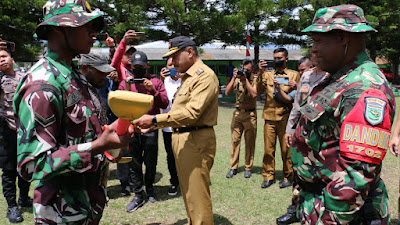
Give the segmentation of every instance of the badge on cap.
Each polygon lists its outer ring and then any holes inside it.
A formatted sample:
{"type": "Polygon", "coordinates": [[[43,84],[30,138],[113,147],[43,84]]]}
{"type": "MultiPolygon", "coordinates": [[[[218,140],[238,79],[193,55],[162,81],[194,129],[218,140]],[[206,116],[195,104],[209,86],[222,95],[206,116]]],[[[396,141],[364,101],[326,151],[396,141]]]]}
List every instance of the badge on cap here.
{"type": "Polygon", "coordinates": [[[385,112],[385,110],[387,102],[381,99],[373,97],[369,97],[365,98],[365,107],[364,116],[366,120],[369,123],[374,126],[379,124],[382,123],[385,112]]]}
{"type": "Polygon", "coordinates": [[[141,55],[140,54],[136,54],[135,57],[135,59],[140,59],[141,57],[141,55]]]}

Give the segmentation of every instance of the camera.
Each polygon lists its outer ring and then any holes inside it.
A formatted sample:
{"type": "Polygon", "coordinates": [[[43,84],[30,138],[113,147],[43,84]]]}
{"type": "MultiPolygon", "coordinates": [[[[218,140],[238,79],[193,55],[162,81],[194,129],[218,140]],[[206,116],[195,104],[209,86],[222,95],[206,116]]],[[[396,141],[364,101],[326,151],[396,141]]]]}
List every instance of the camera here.
{"type": "Polygon", "coordinates": [[[241,67],[241,69],[240,67],[237,71],[237,77],[247,76],[246,75],[247,73],[247,69],[245,69],[241,67]]]}
{"type": "Polygon", "coordinates": [[[96,39],[99,41],[105,41],[107,38],[107,34],[105,33],[99,33],[96,35],[96,39]]]}
{"type": "Polygon", "coordinates": [[[127,78],[126,81],[126,82],[130,84],[137,83],[143,83],[144,81],[144,79],[142,78],[137,78],[129,77],[131,78],[127,78]]]}
{"type": "MultiPolygon", "coordinates": [[[[8,51],[13,52],[14,52],[15,48],[15,43],[10,41],[2,40],[0,38],[0,42],[4,42],[6,43],[5,47],[6,47],[8,51]]],[[[4,47],[4,44],[3,45],[4,47]]]]}

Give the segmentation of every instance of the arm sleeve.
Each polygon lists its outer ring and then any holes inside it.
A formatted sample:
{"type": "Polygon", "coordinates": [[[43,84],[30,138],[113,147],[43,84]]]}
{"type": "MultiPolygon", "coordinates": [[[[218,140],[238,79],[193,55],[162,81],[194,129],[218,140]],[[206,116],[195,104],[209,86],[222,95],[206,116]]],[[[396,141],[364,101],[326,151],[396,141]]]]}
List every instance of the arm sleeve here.
{"type": "Polygon", "coordinates": [[[154,96],[154,105],[158,106],[159,108],[164,109],[168,107],[169,103],[168,96],[165,88],[164,83],[157,79],[154,79],[154,80],[156,84],[152,84],[156,87],[153,88],[154,93],[151,94],[154,96]]]}
{"type": "Polygon", "coordinates": [[[116,51],[115,51],[114,55],[112,59],[111,66],[115,68],[118,74],[119,81],[123,81],[124,80],[123,75],[121,69],[121,64],[122,58],[125,52],[126,48],[126,43],[122,40],[121,40],[116,51]]]}
{"type": "Polygon", "coordinates": [[[259,95],[263,93],[264,93],[265,89],[264,85],[263,84],[263,79],[262,79],[265,73],[261,73],[257,78],[256,85],[257,91],[257,95],[259,95]]]}
{"type": "Polygon", "coordinates": [[[56,95],[51,91],[47,91],[35,88],[31,85],[22,89],[18,95],[22,98],[17,98],[15,106],[17,108],[18,132],[18,166],[21,176],[30,181],[35,180],[45,180],[64,172],[73,171],[80,173],[90,170],[92,168],[91,159],[92,161],[91,152],[92,146],[91,142],[81,144],[77,144],[68,146],[69,140],[64,140],[70,137],[63,133],[66,132],[66,128],[61,124],[66,120],[63,107],[62,98],[60,95],[56,95]],[[58,142],[63,139],[64,144],[58,142]]]}

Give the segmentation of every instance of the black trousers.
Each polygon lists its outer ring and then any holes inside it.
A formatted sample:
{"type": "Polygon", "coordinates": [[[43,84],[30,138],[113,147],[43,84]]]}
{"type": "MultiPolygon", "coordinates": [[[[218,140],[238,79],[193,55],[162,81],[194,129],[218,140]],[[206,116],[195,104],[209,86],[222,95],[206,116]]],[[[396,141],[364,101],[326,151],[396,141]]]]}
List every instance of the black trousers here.
{"type": "Polygon", "coordinates": [[[29,187],[30,187],[30,183],[26,181],[19,176],[17,172],[17,135],[15,131],[8,128],[9,127],[4,127],[3,134],[4,140],[3,144],[4,149],[8,153],[6,162],[2,165],[3,169],[2,178],[2,182],[3,194],[6,200],[9,207],[17,206],[16,197],[16,180],[18,176],[18,186],[20,190],[20,197],[24,198],[28,197],[29,187]]]}
{"type": "Polygon", "coordinates": [[[165,148],[167,155],[167,159],[168,169],[171,177],[170,180],[171,185],[178,186],[179,184],[177,172],[176,168],[175,159],[172,148],[172,132],[164,132],[163,130],[163,139],[165,148]]]}
{"type": "Polygon", "coordinates": [[[158,130],[150,132],[146,134],[136,133],[134,135],[131,139],[129,145],[129,155],[133,157],[132,161],[129,164],[130,174],[133,185],[133,191],[136,193],[142,192],[144,184],[146,187],[146,191],[153,190],[153,184],[155,179],[157,162],[158,154],[158,130]],[[143,174],[142,164],[144,163],[145,167],[145,174],[143,174]]]}

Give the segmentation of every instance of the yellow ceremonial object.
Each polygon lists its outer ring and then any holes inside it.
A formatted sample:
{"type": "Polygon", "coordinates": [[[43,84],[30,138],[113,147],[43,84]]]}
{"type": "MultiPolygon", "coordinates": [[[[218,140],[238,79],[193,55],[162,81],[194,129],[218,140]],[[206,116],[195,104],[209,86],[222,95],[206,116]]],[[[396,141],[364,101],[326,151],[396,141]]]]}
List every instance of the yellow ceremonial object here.
{"type": "Polygon", "coordinates": [[[115,91],[112,91],[109,93],[108,100],[109,107],[116,116],[124,120],[131,121],[139,118],[143,115],[148,112],[153,105],[154,101],[154,97],[151,95],[144,94],[128,91],[124,91],[119,90],[115,91]]]}

